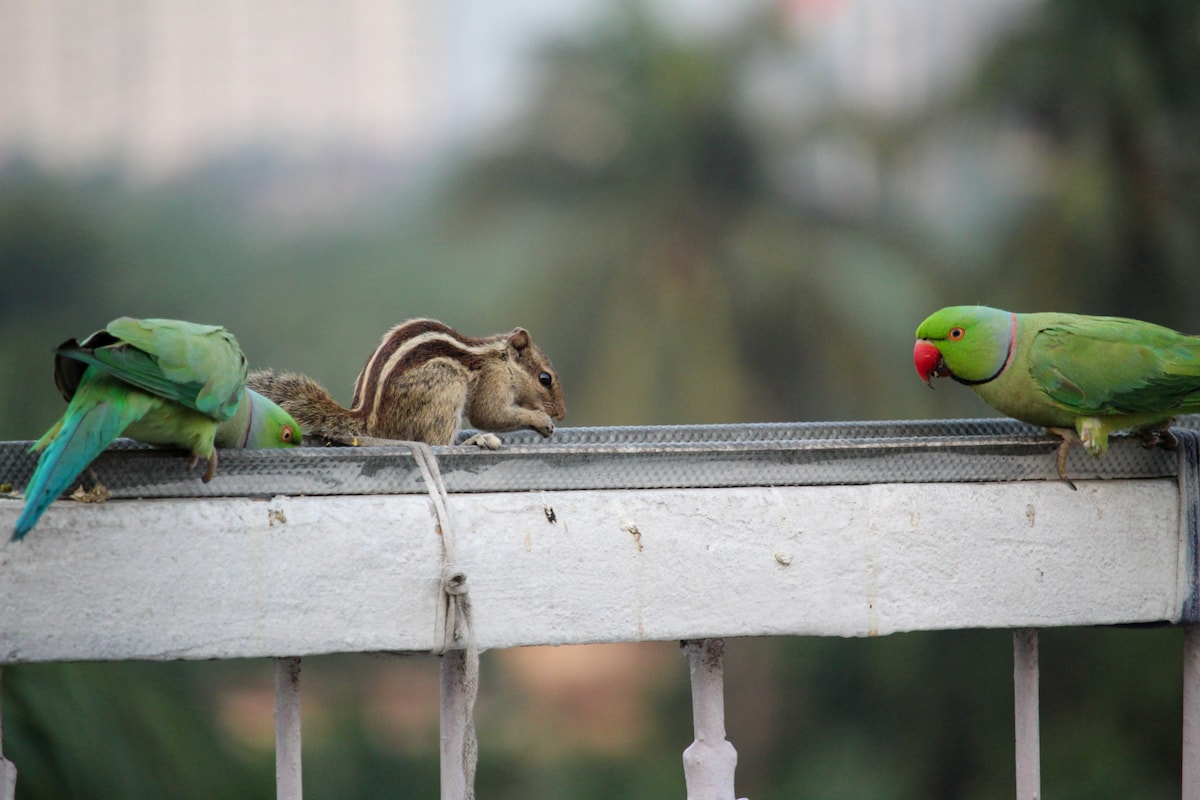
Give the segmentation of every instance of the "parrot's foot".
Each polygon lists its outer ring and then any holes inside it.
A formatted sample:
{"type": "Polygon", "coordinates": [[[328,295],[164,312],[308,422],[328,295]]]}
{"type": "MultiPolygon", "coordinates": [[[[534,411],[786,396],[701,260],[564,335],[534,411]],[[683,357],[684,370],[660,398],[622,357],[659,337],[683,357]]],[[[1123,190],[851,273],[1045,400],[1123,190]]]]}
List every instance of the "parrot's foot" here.
{"type": "Polygon", "coordinates": [[[1088,454],[1094,457],[1098,457],[1107,451],[1109,430],[1100,417],[1080,417],[1075,424],[1078,432],[1079,440],[1088,454]]]}
{"type": "MultiPolygon", "coordinates": [[[[205,472],[202,476],[202,482],[207,483],[211,481],[215,475],[218,461],[217,451],[214,447],[211,454],[206,461],[208,466],[205,472]]],[[[192,454],[188,463],[188,469],[189,471],[195,467],[199,460],[199,455],[192,454]]]]}
{"type": "Polygon", "coordinates": [[[1166,427],[1156,429],[1151,429],[1141,432],[1141,437],[1144,447],[1151,449],[1157,446],[1169,451],[1173,451],[1177,449],[1179,445],[1178,438],[1166,427]]]}
{"type": "Polygon", "coordinates": [[[1074,483],[1067,477],[1066,470],[1068,456],[1071,446],[1075,443],[1080,442],[1080,438],[1074,429],[1051,427],[1046,430],[1062,438],[1062,442],[1058,449],[1056,457],[1056,466],[1059,477],[1073,490],[1077,489],[1074,483]]]}

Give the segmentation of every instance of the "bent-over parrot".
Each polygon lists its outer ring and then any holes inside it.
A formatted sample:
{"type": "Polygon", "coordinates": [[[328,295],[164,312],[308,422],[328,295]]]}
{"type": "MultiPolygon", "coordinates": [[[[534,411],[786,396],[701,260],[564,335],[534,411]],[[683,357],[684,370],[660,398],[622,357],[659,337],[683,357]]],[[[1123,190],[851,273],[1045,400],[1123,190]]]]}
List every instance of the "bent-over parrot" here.
{"type": "Polygon", "coordinates": [[[36,523],[44,511],[106,447],[121,435],[154,445],[179,447],[191,453],[189,469],[200,459],[208,461],[203,481],[213,478],[217,464],[216,446],[235,448],[289,447],[300,443],[302,431],[290,415],[269,400],[245,388],[247,362],[233,335],[220,327],[173,320],[119,318],[79,343],[72,338],[55,350],[55,384],[69,404],[63,415],[31,448],[42,453],[25,491],[26,504],[15,526],[13,540],[20,540],[36,523]]]}
{"type": "Polygon", "coordinates": [[[1056,313],[1017,313],[981,306],[953,306],[936,311],[917,327],[913,360],[920,377],[929,385],[933,376],[949,377],[972,388],[988,405],[1013,418],[1045,427],[1064,439],[1057,456],[1058,474],[1065,479],[1067,453],[1073,441],[1080,441],[1091,456],[1105,453],[1110,434],[1141,434],[1149,444],[1176,445],[1168,429],[1175,415],[1200,411],[1200,337],[1186,335],[1158,325],[1132,319],[1056,313]]]}

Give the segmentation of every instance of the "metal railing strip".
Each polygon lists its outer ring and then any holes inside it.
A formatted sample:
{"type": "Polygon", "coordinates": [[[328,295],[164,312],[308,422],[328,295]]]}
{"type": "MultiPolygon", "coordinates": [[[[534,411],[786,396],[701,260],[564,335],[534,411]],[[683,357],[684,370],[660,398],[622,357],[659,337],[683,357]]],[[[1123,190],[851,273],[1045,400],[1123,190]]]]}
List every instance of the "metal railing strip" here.
{"type": "Polygon", "coordinates": [[[1039,687],[1039,653],[1037,629],[1020,629],[1013,633],[1014,651],[1014,697],[1016,800],[1038,800],[1041,796],[1039,687]]]}
{"type": "Polygon", "coordinates": [[[274,708],[276,761],[276,783],[278,800],[302,800],[302,745],[300,689],[301,659],[292,657],[275,658],[275,704],[274,708]]]}
{"type": "MultiPolygon", "coordinates": [[[[533,434],[506,434],[506,447],[495,452],[460,446],[434,448],[449,492],[456,492],[815,485],[1032,480],[1057,480],[1053,456],[1060,440],[1012,420],[965,420],[948,422],[814,423],[559,429],[551,440],[536,439],[533,434]]],[[[382,494],[424,493],[426,488],[411,452],[405,446],[302,448],[287,450],[221,450],[217,476],[206,485],[176,452],[152,449],[122,439],[81,476],[85,487],[98,480],[116,498],[382,494]]],[[[1093,459],[1074,447],[1067,467],[1073,479],[1171,477],[1179,472],[1177,455],[1162,448],[1146,449],[1137,440],[1117,439],[1103,458],[1093,459]]],[[[37,461],[27,442],[0,442],[0,483],[18,491],[27,483],[37,461]]]]}

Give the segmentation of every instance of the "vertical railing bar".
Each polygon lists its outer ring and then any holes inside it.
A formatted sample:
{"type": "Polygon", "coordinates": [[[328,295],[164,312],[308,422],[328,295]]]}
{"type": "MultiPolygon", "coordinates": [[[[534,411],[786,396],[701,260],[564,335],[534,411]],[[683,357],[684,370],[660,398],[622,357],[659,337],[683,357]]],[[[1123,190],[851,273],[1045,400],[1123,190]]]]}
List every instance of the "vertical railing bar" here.
{"type": "Polygon", "coordinates": [[[302,800],[302,755],[300,692],[300,657],[286,657],[275,659],[275,708],[274,712],[276,732],[276,776],[277,800],[302,800]]]}
{"type": "Polygon", "coordinates": [[[734,778],[737,760],[736,749],[726,738],[723,683],[723,656],[724,642],[721,638],[684,641],[681,646],[689,664],[694,722],[694,742],[686,748],[683,754],[687,800],[735,800],[734,778]]]}
{"type": "Polygon", "coordinates": [[[466,800],[468,788],[464,766],[464,745],[469,717],[467,710],[468,697],[466,675],[466,653],[463,649],[447,650],[441,657],[440,672],[440,758],[441,800],[466,800]]]}
{"type": "Polygon", "coordinates": [[[1039,668],[1039,652],[1038,631],[1035,627],[1013,631],[1014,670],[1015,748],[1016,794],[1017,800],[1038,800],[1041,796],[1040,773],[1039,668]]]}
{"type": "MultiPolygon", "coordinates": [[[[14,800],[17,775],[16,766],[3,756],[3,737],[2,712],[0,714],[0,800],[14,800]]],[[[3,665],[0,663],[0,713],[2,711],[3,687],[3,665]]]]}
{"type": "Polygon", "coordinates": [[[1184,800],[1200,800],[1200,624],[1200,553],[1200,433],[1184,429],[1177,432],[1178,471],[1180,543],[1180,584],[1181,602],[1178,622],[1184,626],[1181,767],[1181,792],[1184,800]]]}
{"type": "Polygon", "coordinates": [[[1186,800],[1200,800],[1200,626],[1190,625],[1185,628],[1184,641],[1183,688],[1182,779],[1182,797],[1186,800]]]}

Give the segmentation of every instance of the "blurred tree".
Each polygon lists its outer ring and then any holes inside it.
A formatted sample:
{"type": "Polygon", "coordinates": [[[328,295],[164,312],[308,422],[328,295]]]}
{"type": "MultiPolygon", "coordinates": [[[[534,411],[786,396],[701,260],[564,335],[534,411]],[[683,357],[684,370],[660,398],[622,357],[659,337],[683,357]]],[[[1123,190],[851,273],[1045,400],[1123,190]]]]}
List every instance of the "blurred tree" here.
{"type": "Polygon", "coordinates": [[[219,734],[210,700],[198,690],[197,664],[58,664],[8,666],[4,673],[4,755],[18,766],[17,798],[69,798],[83,800],[119,797],[159,797],[192,798],[271,796],[271,780],[263,763],[254,764],[219,734]]]}
{"type": "Polygon", "coordinates": [[[740,418],[759,405],[740,355],[730,300],[734,281],[722,252],[729,229],[760,185],[755,152],[733,105],[734,73],[728,51],[672,41],[643,8],[624,4],[603,29],[578,42],[563,42],[544,51],[539,71],[545,78],[510,146],[464,169],[456,194],[473,236],[490,240],[522,218],[538,220],[541,233],[524,255],[540,262],[542,271],[558,283],[554,295],[566,348],[577,351],[572,404],[585,415],[618,422],[716,421],[740,418]]]}
{"type": "Polygon", "coordinates": [[[25,315],[42,300],[45,286],[71,287],[72,292],[85,294],[91,290],[94,277],[97,273],[98,247],[102,237],[96,220],[76,187],[47,181],[39,175],[24,171],[14,177],[0,197],[0,276],[4,277],[0,297],[0,316],[25,315]]]}
{"type": "Polygon", "coordinates": [[[1008,242],[986,272],[991,280],[1010,280],[1020,286],[1026,302],[1040,307],[1137,317],[1200,332],[1200,318],[1194,299],[1200,291],[1200,152],[1195,145],[1200,139],[1200,6],[1190,0],[1125,3],[1118,1],[1052,0],[1035,9],[1026,26],[999,46],[963,99],[961,110],[1032,138],[1042,162],[1034,200],[1002,237],[1008,242]]]}
{"type": "MultiPolygon", "coordinates": [[[[609,424],[896,416],[896,408],[873,391],[880,374],[901,374],[896,350],[874,346],[899,319],[908,328],[911,311],[896,297],[916,294],[898,287],[910,261],[882,247],[854,211],[818,207],[804,184],[797,198],[788,196],[770,174],[773,164],[792,155],[773,152],[745,106],[744,89],[753,72],[783,48],[776,9],[757,12],[732,31],[711,39],[679,38],[641,4],[621,3],[602,27],[584,37],[545,48],[538,64],[543,80],[521,121],[493,152],[464,167],[451,200],[454,231],[489,242],[535,226],[520,257],[535,263],[554,285],[557,339],[572,356],[572,412],[609,424]]],[[[803,148],[862,125],[860,120],[835,115],[821,120],[788,147],[803,148]]]]}

